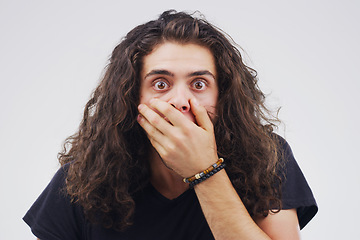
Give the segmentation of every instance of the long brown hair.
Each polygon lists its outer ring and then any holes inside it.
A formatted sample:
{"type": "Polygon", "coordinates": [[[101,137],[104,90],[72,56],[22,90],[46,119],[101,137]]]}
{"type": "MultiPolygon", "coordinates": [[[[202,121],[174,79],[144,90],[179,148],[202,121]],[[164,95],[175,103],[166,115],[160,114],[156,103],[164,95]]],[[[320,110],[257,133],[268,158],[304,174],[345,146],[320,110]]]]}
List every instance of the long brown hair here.
{"type": "Polygon", "coordinates": [[[82,122],[77,133],[69,137],[65,142],[63,151],[59,155],[60,164],[68,166],[68,173],[66,181],[67,192],[73,200],[82,206],[86,215],[91,221],[100,223],[105,227],[111,227],[121,230],[131,225],[135,207],[133,196],[149,182],[149,166],[147,155],[150,144],[146,136],[136,120],[139,101],[140,73],[143,57],[149,54],[155,46],[166,41],[174,41],[180,43],[195,43],[209,48],[215,57],[217,70],[219,74],[218,81],[219,92],[216,121],[214,126],[219,156],[225,157],[227,165],[226,170],[235,188],[251,215],[265,215],[273,209],[281,209],[280,177],[277,170],[279,163],[277,137],[272,132],[275,118],[269,118],[268,111],[264,104],[265,97],[257,85],[256,71],[248,67],[243,63],[241,55],[230,38],[205,20],[182,12],[166,11],[158,19],[139,26],[130,31],[113,51],[102,80],[86,105],[82,122]]]}

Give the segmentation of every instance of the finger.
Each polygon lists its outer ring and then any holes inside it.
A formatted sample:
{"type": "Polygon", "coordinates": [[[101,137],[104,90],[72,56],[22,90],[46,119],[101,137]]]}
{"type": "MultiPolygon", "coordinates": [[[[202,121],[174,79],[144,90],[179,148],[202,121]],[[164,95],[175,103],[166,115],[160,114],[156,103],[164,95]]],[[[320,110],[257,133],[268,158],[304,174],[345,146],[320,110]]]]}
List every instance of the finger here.
{"type": "Polygon", "coordinates": [[[170,169],[172,170],[172,168],[170,168],[164,160],[164,156],[166,156],[167,151],[166,146],[164,146],[163,141],[166,137],[160,133],[157,129],[153,128],[153,130],[150,130],[151,126],[152,127],[150,123],[148,123],[146,119],[145,119],[139,115],[138,117],[138,121],[139,123],[144,129],[147,133],[150,132],[154,131],[153,133],[149,134],[147,134],[148,139],[149,139],[151,144],[160,156],[164,165],[170,169]],[[159,136],[158,134],[159,132],[159,136]]]}
{"type": "Polygon", "coordinates": [[[156,141],[156,139],[149,137],[149,139],[151,143],[151,144],[160,156],[162,158],[163,158],[162,156],[164,155],[166,150],[165,148],[160,142],[156,141]]]}
{"type": "Polygon", "coordinates": [[[138,107],[139,112],[143,118],[145,118],[149,124],[150,124],[161,132],[165,134],[170,131],[171,124],[167,121],[165,119],[152,109],[148,107],[148,106],[144,104],[140,104],[138,107]]]}
{"type": "Polygon", "coordinates": [[[190,100],[190,103],[191,109],[196,119],[196,121],[199,127],[201,127],[206,130],[213,130],[213,125],[211,120],[205,107],[199,105],[196,99],[194,98],[190,100]]]}
{"type": "Polygon", "coordinates": [[[167,102],[155,98],[150,101],[150,106],[158,111],[169,120],[170,123],[177,126],[184,124],[184,121],[187,122],[183,119],[187,119],[180,111],[167,102]]]}
{"type": "Polygon", "coordinates": [[[153,140],[159,143],[166,141],[164,134],[160,131],[154,126],[145,118],[141,115],[139,113],[137,120],[140,125],[145,131],[147,134],[150,141],[154,141],[153,140]]]}

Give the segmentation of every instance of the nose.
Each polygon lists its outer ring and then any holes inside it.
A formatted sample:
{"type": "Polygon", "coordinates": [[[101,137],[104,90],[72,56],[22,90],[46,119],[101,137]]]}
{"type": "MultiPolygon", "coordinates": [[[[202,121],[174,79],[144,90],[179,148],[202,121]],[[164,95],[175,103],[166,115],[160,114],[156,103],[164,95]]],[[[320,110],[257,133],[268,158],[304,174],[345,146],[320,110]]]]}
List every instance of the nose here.
{"type": "Polygon", "coordinates": [[[174,107],[180,111],[180,112],[185,113],[190,111],[190,100],[193,96],[190,90],[188,89],[184,86],[180,86],[178,87],[174,87],[170,93],[169,99],[168,102],[169,103],[174,107]]]}

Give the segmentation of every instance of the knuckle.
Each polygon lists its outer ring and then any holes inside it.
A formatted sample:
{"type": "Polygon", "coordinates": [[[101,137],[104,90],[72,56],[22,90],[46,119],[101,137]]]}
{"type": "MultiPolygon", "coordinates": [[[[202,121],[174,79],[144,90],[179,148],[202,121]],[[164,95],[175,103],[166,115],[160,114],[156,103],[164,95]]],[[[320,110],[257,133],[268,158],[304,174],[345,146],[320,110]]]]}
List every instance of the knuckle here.
{"type": "Polygon", "coordinates": [[[173,109],[167,106],[165,107],[164,107],[163,111],[164,115],[168,116],[168,115],[172,113],[173,109]]]}
{"type": "Polygon", "coordinates": [[[167,151],[164,151],[161,155],[163,159],[163,160],[167,160],[171,158],[170,156],[171,156],[170,152],[168,150],[170,149],[167,149],[167,151]]]}
{"type": "Polygon", "coordinates": [[[151,143],[155,148],[156,146],[156,141],[150,136],[148,136],[149,139],[151,143]]]}
{"type": "Polygon", "coordinates": [[[182,135],[177,135],[173,140],[174,144],[172,145],[171,146],[172,151],[175,152],[176,152],[177,149],[182,147],[183,145],[188,139],[186,136],[181,134],[182,135]]]}
{"type": "Polygon", "coordinates": [[[172,153],[176,151],[176,147],[175,144],[169,144],[167,147],[167,152],[168,154],[172,153]]]}
{"type": "Polygon", "coordinates": [[[157,125],[159,122],[159,118],[155,116],[151,118],[151,122],[153,125],[157,125]]]}
{"type": "Polygon", "coordinates": [[[159,123],[159,119],[156,115],[150,114],[152,115],[148,116],[148,120],[152,125],[157,124],[159,123]]]}
{"type": "Polygon", "coordinates": [[[192,126],[185,125],[182,130],[184,135],[186,136],[190,136],[193,131],[194,130],[190,127],[192,126]]]}
{"type": "Polygon", "coordinates": [[[150,128],[149,130],[148,128],[148,133],[150,136],[154,136],[156,132],[156,129],[154,128],[150,128]]]}

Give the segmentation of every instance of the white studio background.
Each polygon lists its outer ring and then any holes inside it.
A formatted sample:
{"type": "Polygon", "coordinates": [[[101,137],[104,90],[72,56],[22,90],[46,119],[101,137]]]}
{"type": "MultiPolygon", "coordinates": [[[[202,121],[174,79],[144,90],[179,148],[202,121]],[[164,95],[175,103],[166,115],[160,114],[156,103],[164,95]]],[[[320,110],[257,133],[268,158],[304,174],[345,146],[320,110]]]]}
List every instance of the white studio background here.
{"type": "Polygon", "coordinates": [[[75,132],[81,120],[83,109],[92,91],[97,84],[111,51],[124,35],[135,26],[157,17],[162,11],[172,8],[179,10],[200,10],[208,20],[224,30],[246,51],[247,62],[259,72],[260,86],[269,94],[269,106],[274,109],[278,106],[282,106],[280,117],[285,123],[279,131],[289,142],[319,204],[319,213],[302,232],[303,239],[358,239],[357,231],[360,212],[358,205],[360,196],[359,157],[358,149],[359,145],[359,62],[360,50],[359,15],[360,3],[354,0],[268,1],[182,1],[172,4],[167,1],[54,1],[0,0],[0,77],[1,81],[0,94],[1,107],[0,120],[0,150],[1,154],[0,181],[1,196],[0,201],[0,239],[35,239],[21,218],[45,187],[59,166],[56,158],[64,139],[75,132]]]}

